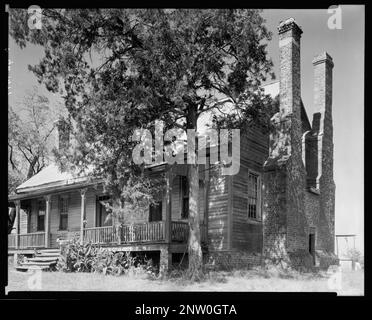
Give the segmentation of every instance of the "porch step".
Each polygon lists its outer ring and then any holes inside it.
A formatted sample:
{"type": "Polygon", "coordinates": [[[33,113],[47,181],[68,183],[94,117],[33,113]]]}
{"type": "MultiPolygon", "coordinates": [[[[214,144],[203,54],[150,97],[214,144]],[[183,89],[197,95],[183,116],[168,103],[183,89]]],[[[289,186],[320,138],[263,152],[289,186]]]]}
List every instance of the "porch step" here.
{"type": "Polygon", "coordinates": [[[58,249],[42,249],[40,250],[34,251],[34,254],[32,258],[26,258],[26,261],[22,262],[19,266],[16,267],[16,270],[20,271],[35,270],[47,270],[56,265],[60,256],[60,250],[58,249]]]}
{"type": "Polygon", "coordinates": [[[57,259],[60,255],[60,253],[37,253],[36,255],[35,253],[35,257],[57,257],[57,259]]]}
{"type": "Polygon", "coordinates": [[[58,260],[59,256],[36,256],[32,258],[28,258],[27,261],[42,262],[53,262],[58,260]]]}
{"type": "Polygon", "coordinates": [[[41,254],[48,253],[54,253],[58,254],[60,253],[60,249],[42,249],[38,250],[38,253],[43,253],[41,254]]]}
{"type": "Polygon", "coordinates": [[[21,271],[24,272],[30,270],[45,270],[49,269],[49,267],[41,266],[17,266],[16,269],[17,271],[21,271]]]}
{"type": "Polygon", "coordinates": [[[22,267],[33,266],[43,266],[48,268],[53,265],[56,264],[57,261],[53,261],[52,263],[50,262],[44,262],[30,261],[26,261],[21,264],[22,267]]]}

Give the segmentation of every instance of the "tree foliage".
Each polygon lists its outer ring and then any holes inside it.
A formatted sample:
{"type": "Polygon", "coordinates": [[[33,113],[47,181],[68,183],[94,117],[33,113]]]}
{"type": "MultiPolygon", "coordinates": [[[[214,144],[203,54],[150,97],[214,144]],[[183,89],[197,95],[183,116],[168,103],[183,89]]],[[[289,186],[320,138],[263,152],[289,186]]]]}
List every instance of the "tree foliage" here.
{"type": "MultiPolygon", "coordinates": [[[[22,48],[29,42],[45,47],[45,55],[38,65],[29,67],[49,91],[62,93],[69,113],[76,126],[77,144],[72,155],[64,155],[59,158],[80,167],[93,166],[94,175],[102,177],[106,186],[114,196],[118,207],[122,208],[123,202],[135,203],[151,190],[143,174],[143,168],[134,165],[131,158],[132,143],[131,138],[134,128],[152,128],[155,120],[163,120],[167,128],[177,126],[183,129],[197,129],[197,119],[203,113],[216,108],[216,103],[223,98],[231,98],[237,111],[235,118],[219,119],[222,125],[239,125],[248,120],[267,121],[267,98],[259,87],[271,72],[272,63],[267,57],[266,46],[271,37],[258,10],[222,9],[205,10],[135,9],[81,9],[77,10],[61,9],[43,9],[41,30],[27,28],[27,11],[13,9],[11,13],[11,35],[22,48]],[[136,198],[130,190],[135,187],[138,192],[136,198]]],[[[201,257],[199,219],[197,207],[198,187],[198,165],[189,165],[190,195],[189,215],[190,235],[189,252],[190,267],[193,273],[200,269],[201,257]]]]}
{"type": "MultiPolygon", "coordinates": [[[[35,87],[33,90],[27,93],[17,108],[9,107],[8,118],[8,170],[9,174],[8,185],[8,193],[14,192],[15,188],[20,184],[42,170],[49,162],[53,145],[53,134],[54,127],[53,120],[54,114],[50,111],[49,101],[46,97],[38,93],[35,87]]],[[[59,110],[56,106],[54,111],[59,110]]]]}

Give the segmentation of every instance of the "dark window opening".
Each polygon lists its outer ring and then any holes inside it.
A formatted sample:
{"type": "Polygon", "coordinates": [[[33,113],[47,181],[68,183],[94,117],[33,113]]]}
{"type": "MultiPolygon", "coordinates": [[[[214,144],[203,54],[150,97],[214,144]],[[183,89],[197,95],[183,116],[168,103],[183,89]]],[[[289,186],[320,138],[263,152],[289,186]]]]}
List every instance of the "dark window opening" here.
{"type": "Polygon", "coordinates": [[[59,199],[59,211],[60,217],[59,226],[59,230],[67,230],[68,226],[68,199],[69,198],[60,196],[59,199]]]}
{"type": "Polygon", "coordinates": [[[44,200],[39,200],[38,203],[38,208],[37,225],[37,231],[45,231],[45,225],[44,221],[45,221],[46,208],[46,204],[44,200]]]}
{"type": "Polygon", "coordinates": [[[160,221],[162,220],[162,202],[160,201],[150,205],[149,216],[149,222],[160,221]]]}
{"type": "Polygon", "coordinates": [[[312,256],[313,260],[313,264],[315,264],[315,234],[309,234],[309,252],[312,256]]]}
{"type": "Polygon", "coordinates": [[[109,204],[110,198],[110,196],[100,196],[98,197],[97,198],[97,225],[98,227],[107,226],[112,226],[112,217],[111,217],[109,208],[105,205],[109,204]]]}
{"type": "Polygon", "coordinates": [[[248,218],[258,219],[259,217],[259,176],[250,172],[249,171],[248,178],[248,218]]]}
{"type": "Polygon", "coordinates": [[[183,219],[187,219],[189,216],[189,186],[188,181],[186,176],[181,176],[181,191],[182,197],[181,202],[182,200],[181,213],[181,218],[183,219]]]}

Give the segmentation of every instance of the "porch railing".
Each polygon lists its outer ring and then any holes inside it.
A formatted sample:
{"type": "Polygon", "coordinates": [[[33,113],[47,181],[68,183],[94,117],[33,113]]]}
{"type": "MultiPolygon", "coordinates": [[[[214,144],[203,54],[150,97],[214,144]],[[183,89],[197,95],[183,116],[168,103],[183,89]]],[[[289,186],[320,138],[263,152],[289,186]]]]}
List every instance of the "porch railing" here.
{"type": "MultiPolygon", "coordinates": [[[[178,221],[172,221],[172,241],[177,242],[186,242],[188,241],[189,231],[189,227],[188,222],[178,221]]],[[[206,230],[206,226],[204,223],[200,223],[201,243],[206,242],[207,238],[206,230]]]]}
{"type": "MultiPolygon", "coordinates": [[[[123,225],[120,229],[120,238],[121,244],[132,243],[138,243],[164,241],[165,239],[165,221],[155,221],[157,222],[138,223],[130,225],[123,225]]],[[[118,240],[116,228],[112,226],[107,226],[103,227],[89,228],[84,229],[84,242],[91,242],[95,244],[117,244],[118,240]]],[[[171,236],[172,242],[176,242],[183,243],[187,242],[189,233],[189,227],[187,222],[177,221],[172,221],[171,232],[171,236]]],[[[205,242],[207,238],[205,224],[201,223],[200,225],[201,233],[201,241],[205,242]]]]}
{"type": "MultiPolygon", "coordinates": [[[[19,234],[19,248],[31,248],[44,247],[45,245],[45,232],[37,232],[35,233],[19,234]]],[[[14,238],[14,245],[15,243],[15,236],[14,238]]]]}
{"type": "Polygon", "coordinates": [[[161,241],[165,240],[165,221],[155,221],[157,222],[139,223],[141,224],[126,225],[122,226],[121,231],[121,241],[125,243],[142,242],[148,242],[161,241]]]}
{"type": "Polygon", "coordinates": [[[117,243],[117,239],[116,232],[115,228],[112,226],[103,226],[105,227],[88,228],[84,229],[84,242],[91,242],[95,244],[113,243],[117,243]]]}

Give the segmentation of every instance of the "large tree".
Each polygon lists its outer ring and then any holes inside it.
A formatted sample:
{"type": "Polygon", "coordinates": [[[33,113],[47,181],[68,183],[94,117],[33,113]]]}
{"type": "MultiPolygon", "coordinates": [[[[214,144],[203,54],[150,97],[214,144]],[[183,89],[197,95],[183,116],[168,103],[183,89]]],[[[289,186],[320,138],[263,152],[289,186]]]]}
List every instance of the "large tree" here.
{"type": "Polygon", "coordinates": [[[8,184],[8,194],[14,192],[16,187],[23,182],[39,172],[49,163],[54,143],[53,139],[54,122],[57,112],[61,110],[56,106],[51,110],[48,98],[38,92],[34,87],[33,90],[26,93],[21,102],[14,107],[10,106],[8,112],[8,171],[9,175],[8,184]]]}
{"type": "MultiPolygon", "coordinates": [[[[30,68],[51,92],[60,92],[64,95],[66,106],[77,127],[79,145],[68,159],[70,163],[93,166],[95,175],[103,177],[116,200],[117,206],[121,208],[125,202],[146,197],[150,189],[147,181],[139,179],[143,171],[133,164],[131,157],[133,130],[138,127],[150,128],[156,120],[162,120],[168,128],[175,125],[185,129],[196,129],[199,115],[216,107],[216,102],[222,98],[232,99],[240,119],[256,118],[263,113],[264,99],[260,86],[271,71],[272,63],[267,57],[266,45],[271,36],[264,25],[264,21],[258,10],[195,10],[143,9],[139,10],[101,9],[88,10],[44,9],[42,15],[42,29],[30,29],[27,24],[28,17],[26,10],[11,10],[11,34],[21,47],[30,42],[44,47],[45,55],[39,64],[30,68]],[[136,197],[129,191],[133,189],[137,190],[136,197]]],[[[189,190],[189,272],[194,277],[198,277],[202,266],[198,205],[199,172],[197,164],[188,164],[189,190]]]]}

